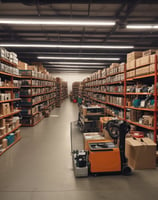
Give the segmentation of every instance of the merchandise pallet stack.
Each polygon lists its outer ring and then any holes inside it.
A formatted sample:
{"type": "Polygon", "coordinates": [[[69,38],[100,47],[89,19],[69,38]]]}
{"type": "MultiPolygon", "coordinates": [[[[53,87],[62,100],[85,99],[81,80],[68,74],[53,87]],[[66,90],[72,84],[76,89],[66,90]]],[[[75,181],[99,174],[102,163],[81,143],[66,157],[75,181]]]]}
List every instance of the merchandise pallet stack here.
{"type": "Polygon", "coordinates": [[[42,74],[42,73],[29,70],[20,70],[20,71],[22,78],[22,84],[20,94],[21,99],[21,103],[22,113],[21,111],[22,119],[22,126],[34,126],[40,122],[45,116],[49,114],[50,111],[54,108],[56,101],[55,102],[56,96],[56,82],[54,78],[50,75],[42,74]]]}
{"type": "Polygon", "coordinates": [[[65,100],[68,96],[68,91],[67,82],[63,81],[62,82],[62,101],[65,100]]]}
{"type": "Polygon", "coordinates": [[[56,79],[56,107],[60,107],[62,102],[62,81],[58,76],[56,79]]]}
{"type": "Polygon", "coordinates": [[[20,87],[20,80],[19,71],[17,68],[17,64],[18,60],[16,54],[12,52],[8,52],[5,48],[0,48],[0,156],[10,148],[21,139],[20,133],[20,129],[19,129],[21,125],[20,123],[19,116],[20,111],[19,106],[20,99],[19,95],[20,87]]]}
{"type": "Polygon", "coordinates": [[[79,95],[79,90],[80,82],[73,82],[72,87],[72,99],[76,99],[76,101],[79,95]]]}
{"type": "Polygon", "coordinates": [[[158,113],[157,102],[157,95],[158,89],[157,78],[158,74],[157,69],[157,58],[158,52],[150,50],[143,52],[132,52],[127,55],[127,65],[124,63],[119,64],[114,62],[109,68],[104,69],[92,74],[91,77],[86,78],[83,82],[84,86],[84,97],[92,103],[100,105],[105,107],[105,111],[107,116],[113,116],[119,118],[117,119],[125,120],[131,124],[133,130],[141,131],[156,142],[158,141],[158,126],[157,117],[158,113]]]}

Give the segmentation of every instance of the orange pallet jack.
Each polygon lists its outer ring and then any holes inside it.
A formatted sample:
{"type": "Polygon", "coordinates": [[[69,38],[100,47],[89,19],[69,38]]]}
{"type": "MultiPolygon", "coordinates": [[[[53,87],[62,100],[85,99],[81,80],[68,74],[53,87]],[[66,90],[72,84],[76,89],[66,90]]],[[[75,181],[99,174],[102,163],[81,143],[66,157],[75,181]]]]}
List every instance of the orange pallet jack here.
{"type": "Polygon", "coordinates": [[[119,120],[111,120],[106,124],[106,128],[114,142],[109,141],[99,142],[100,141],[93,143],[94,142],[89,142],[89,154],[88,158],[89,164],[89,169],[90,173],[95,173],[116,172],[120,172],[124,175],[130,175],[131,173],[131,168],[128,166],[127,159],[125,156],[125,138],[126,134],[130,131],[130,126],[127,122],[119,120]],[[116,146],[118,140],[119,138],[119,147],[116,146]]]}

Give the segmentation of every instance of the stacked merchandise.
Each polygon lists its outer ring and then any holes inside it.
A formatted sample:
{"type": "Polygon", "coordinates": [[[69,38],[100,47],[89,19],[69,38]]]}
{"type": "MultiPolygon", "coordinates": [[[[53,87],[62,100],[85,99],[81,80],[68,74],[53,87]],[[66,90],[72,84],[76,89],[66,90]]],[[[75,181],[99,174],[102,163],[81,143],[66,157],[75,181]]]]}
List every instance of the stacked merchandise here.
{"type": "Polygon", "coordinates": [[[78,122],[80,126],[80,128],[82,132],[93,131],[98,131],[99,129],[99,121],[100,117],[104,116],[104,108],[101,107],[96,105],[81,105],[79,111],[79,117],[78,122]]]}
{"type": "Polygon", "coordinates": [[[85,99],[90,102],[105,107],[105,111],[108,116],[112,116],[125,120],[134,126],[136,131],[143,131],[145,135],[146,135],[156,142],[158,139],[157,131],[158,127],[157,116],[157,98],[158,86],[157,79],[158,81],[157,72],[157,60],[158,50],[149,50],[142,52],[132,52],[127,55],[127,66],[123,63],[119,64],[118,63],[114,63],[109,67],[102,70],[94,73],[89,77],[83,80],[84,88],[83,94],[85,99]]]}
{"type": "Polygon", "coordinates": [[[62,101],[65,100],[68,96],[68,91],[67,82],[63,81],[62,82],[62,101]]]}
{"type": "Polygon", "coordinates": [[[61,100],[62,92],[62,81],[58,76],[56,79],[56,107],[60,107],[61,106],[62,98],[61,100]]]}
{"type": "MultiPolygon", "coordinates": [[[[24,70],[20,70],[20,72],[22,76],[22,85],[20,93],[21,101],[22,113],[21,111],[22,117],[22,125],[25,126],[33,126],[40,122],[44,117],[44,116],[48,116],[50,112],[53,108],[55,104],[56,92],[56,85],[55,80],[51,74],[40,72],[38,66],[36,69],[36,66],[32,66],[32,68],[32,70],[24,70]]],[[[29,65],[29,69],[31,68],[29,65]]],[[[26,68],[26,63],[25,66],[26,68]]]]}
{"type": "Polygon", "coordinates": [[[19,74],[19,69],[17,68],[18,60],[17,56],[14,52],[10,52],[8,51],[4,48],[0,48],[0,155],[1,155],[14,144],[20,140],[21,139],[19,127],[22,125],[19,122],[19,116],[20,110],[19,110],[20,92],[21,82],[19,74]]]}
{"type": "Polygon", "coordinates": [[[80,82],[73,82],[72,85],[72,100],[76,102],[78,98],[79,94],[79,90],[80,82]]]}

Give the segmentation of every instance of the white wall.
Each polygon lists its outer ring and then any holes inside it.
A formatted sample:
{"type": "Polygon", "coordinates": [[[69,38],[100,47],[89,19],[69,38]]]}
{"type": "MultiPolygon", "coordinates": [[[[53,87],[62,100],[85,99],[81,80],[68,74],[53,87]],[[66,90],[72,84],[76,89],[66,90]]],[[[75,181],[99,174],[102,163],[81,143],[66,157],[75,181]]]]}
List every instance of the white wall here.
{"type": "Polygon", "coordinates": [[[68,95],[72,89],[72,83],[76,81],[79,81],[80,82],[85,78],[89,76],[90,76],[91,73],[76,73],[65,72],[61,73],[53,73],[54,78],[55,77],[59,77],[63,79],[63,80],[68,82],[68,95]]]}

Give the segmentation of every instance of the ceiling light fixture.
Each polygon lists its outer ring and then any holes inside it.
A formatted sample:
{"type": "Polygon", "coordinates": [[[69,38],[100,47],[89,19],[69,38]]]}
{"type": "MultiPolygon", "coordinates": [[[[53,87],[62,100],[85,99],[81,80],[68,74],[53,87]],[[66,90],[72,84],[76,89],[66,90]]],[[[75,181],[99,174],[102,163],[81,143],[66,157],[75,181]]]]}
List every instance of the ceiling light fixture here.
{"type": "Polygon", "coordinates": [[[50,66],[46,65],[44,66],[52,68],[56,67],[61,68],[76,68],[85,69],[83,68],[92,69],[99,68],[103,68],[106,66],[89,66],[75,65],[74,66],[68,65],[48,65],[50,66]]]}
{"type": "Polygon", "coordinates": [[[61,59],[66,60],[104,60],[109,61],[107,60],[112,61],[117,61],[121,59],[119,58],[105,58],[101,57],[103,58],[93,57],[53,57],[41,56],[36,57],[39,59],[45,59],[49,60],[52,59],[63,60],[61,59]]]}
{"type": "Polygon", "coordinates": [[[127,25],[126,28],[129,29],[154,29],[158,28],[158,25],[127,25]]]}
{"type": "Polygon", "coordinates": [[[90,20],[82,19],[78,20],[68,19],[14,19],[0,18],[0,24],[7,24],[24,25],[48,25],[55,26],[59,25],[68,26],[111,26],[115,25],[115,21],[96,20],[90,20]]]}
{"type": "Polygon", "coordinates": [[[57,65],[63,65],[61,64],[70,65],[90,65],[88,66],[95,65],[105,65],[105,63],[96,63],[82,62],[48,62],[48,64],[57,65]]]}
{"type": "Polygon", "coordinates": [[[52,44],[14,44],[10,43],[10,44],[1,43],[0,46],[1,47],[18,47],[25,48],[23,47],[38,48],[73,48],[77,49],[75,48],[84,49],[130,49],[135,47],[133,46],[123,46],[107,45],[68,45],[52,44]]]}

